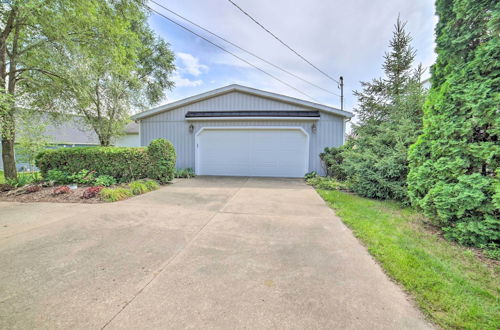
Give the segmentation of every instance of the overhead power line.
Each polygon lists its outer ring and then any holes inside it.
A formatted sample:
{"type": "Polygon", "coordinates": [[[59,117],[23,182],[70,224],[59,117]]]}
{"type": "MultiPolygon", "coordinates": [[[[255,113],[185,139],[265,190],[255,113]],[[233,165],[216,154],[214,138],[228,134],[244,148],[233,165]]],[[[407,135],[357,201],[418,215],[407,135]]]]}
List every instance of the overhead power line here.
{"type": "Polygon", "coordinates": [[[149,0],[153,3],[165,10],[187,22],[214,36],[239,49],[247,53],[269,65],[302,81],[323,91],[336,96],[340,96],[339,94],[326,89],[291,72],[267,60],[244,48],[209,30],[168,8],[154,0],[149,0]]]}
{"type": "Polygon", "coordinates": [[[299,57],[306,62],[315,69],[321,73],[325,76],[338,84],[340,84],[340,82],[336,79],[332,77],[328,74],[316,66],[299,53],[287,44],[265,27],[258,21],[254,18],[238,5],[234,2],[232,0],[228,0],[228,1],[258,25],[264,30],[272,36],[283,45],[299,57]]]}
{"type": "Polygon", "coordinates": [[[215,43],[203,36],[183,25],[147,5],[146,6],[147,8],[166,19],[178,26],[202,39],[216,47],[228,53],[243,62],[249,65],[263,73],[278,81],[286,86],[307,97],[317,102],[313,97],[305,93],[293,86],[262,69],[243,58],[237,55],[223,47],[215,43]]]}

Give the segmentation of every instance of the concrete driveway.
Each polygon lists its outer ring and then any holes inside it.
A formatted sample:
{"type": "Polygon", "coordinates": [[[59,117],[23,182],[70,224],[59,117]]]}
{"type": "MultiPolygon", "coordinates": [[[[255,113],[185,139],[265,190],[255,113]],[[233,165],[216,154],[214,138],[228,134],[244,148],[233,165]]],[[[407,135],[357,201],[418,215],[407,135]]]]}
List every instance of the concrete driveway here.
{"type": "Polygon", "coordinates": [[[36,204],[0,203],[0,329],[42,328],[47,329],[185,329],[217,328],[230,329],[422,329],[431,327],[398,286],[389,280],[363,247],[316,193],[301,180],[284,179],[198,177],[190,180],[182,180],[157,191],[121,202],[109,204],[36,204]]]}

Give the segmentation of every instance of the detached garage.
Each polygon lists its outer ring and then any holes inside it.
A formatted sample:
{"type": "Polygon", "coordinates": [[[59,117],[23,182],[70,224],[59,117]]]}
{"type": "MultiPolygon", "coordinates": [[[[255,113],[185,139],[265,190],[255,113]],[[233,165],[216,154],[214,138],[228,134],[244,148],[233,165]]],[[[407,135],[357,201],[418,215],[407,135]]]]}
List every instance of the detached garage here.
{"type": "Polygon", "coordinates": [[[131,117],[140,123],[140,135],[141,145],[148,145],[152,139],[163,138],[170,140],[177,150],[177,168],[193,168],[198,175],[285,177],[301,177],[309,171],[324,172],[318,155],[326,147],[343,145],[345,130],[345,121],[352,117],[351,113],[327,106],[238,85],[231,85],[155,108],[131,117]]]}

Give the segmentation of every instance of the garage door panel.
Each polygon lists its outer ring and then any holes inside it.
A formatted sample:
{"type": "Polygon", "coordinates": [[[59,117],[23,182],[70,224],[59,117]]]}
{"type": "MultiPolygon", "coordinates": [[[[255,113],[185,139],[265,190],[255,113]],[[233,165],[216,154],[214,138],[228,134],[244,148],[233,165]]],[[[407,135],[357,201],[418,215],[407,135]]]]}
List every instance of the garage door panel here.
{"type": "Polygon", "coordinates": [[[197,173],[201,175],[261,176],[302,177],[307,171],[308,147],[308,136],[299,129],[263,129],[245,128],[243,129],[206,129],[200,132],[197,139],[197,173]]]}

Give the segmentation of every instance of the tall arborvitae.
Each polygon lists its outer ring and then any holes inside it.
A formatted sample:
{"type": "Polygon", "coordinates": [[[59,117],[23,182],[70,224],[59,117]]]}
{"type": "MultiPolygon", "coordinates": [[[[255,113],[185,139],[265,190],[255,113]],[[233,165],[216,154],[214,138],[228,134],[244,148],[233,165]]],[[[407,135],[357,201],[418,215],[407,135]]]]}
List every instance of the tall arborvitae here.
{"type": "Polygon", "coordinates": [[[500,102],[500,2],[493,0],[436,0],[436,10],[439,20],[436,30],[437,62],[432,68],[432,87],[424,109],[424,120],[423,133],[409,151],[410,171],[408,178],[409,192],[412,203],[420,208],[447,232],[447,236],[464,244],[487,247],[497,251],[500,237],[500,188],[499,175],[500,147],[498,139],[500,128],[499,106],[500,102]]]}

